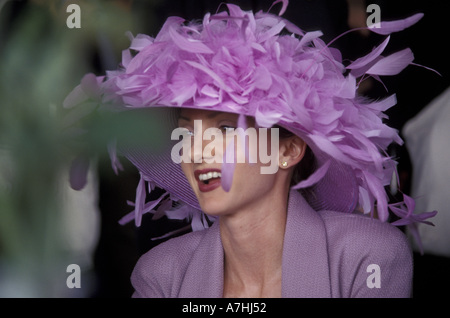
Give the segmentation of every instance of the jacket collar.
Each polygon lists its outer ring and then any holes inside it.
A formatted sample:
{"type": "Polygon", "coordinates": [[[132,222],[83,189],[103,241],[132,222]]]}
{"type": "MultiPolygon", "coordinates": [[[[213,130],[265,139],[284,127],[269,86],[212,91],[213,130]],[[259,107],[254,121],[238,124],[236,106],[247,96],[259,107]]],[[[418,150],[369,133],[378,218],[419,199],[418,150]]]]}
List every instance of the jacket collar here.
{"type": "Polygon", "coordinates": [[[309,297],[323,297],[327,298],[331,297],[331,290],[329,269],[326,230],[322,219],[318,213],[310,207],[304,198],[296,190],[290,192],[285,236],[283,248],[282,271],[282,297],[308,298],[309,297]]]}
{"type": "Polygon", "coordinates": [[[180,292],[179,297],[184,298],[190,298],[194,297],[201,298],[222,298],[223,294],[224,260],[224,254],[220,234],[219,223],[217,220],[209,229],[205,230],[205,233],[193,255],[188,267],[180,292]]]}
{"type": "MultiPolygon", "coordinates": [[[[302,298],[311,297],[331,297],[331,292],[326,235],[324,223],[318,213],[312,209],[298,191],[292,190],[289,197],[287,220],[282,259],[282,297],[302,298]]],[[[193,255],[188,267],[180,292],[180,297],[222,298],[223,294],[224,260],[223,248],[220,236],[219,222],[215,222],[213,226],[206,231],[193,255]]]]}

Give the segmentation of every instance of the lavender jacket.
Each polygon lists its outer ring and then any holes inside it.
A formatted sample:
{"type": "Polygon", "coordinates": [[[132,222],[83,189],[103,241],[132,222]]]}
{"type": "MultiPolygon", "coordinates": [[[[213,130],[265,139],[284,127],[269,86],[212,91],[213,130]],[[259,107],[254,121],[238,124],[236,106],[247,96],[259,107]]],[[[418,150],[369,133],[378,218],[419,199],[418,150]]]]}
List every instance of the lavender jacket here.
{"type": "MultiPolygon", "coordinates": [[[[304,297],[410,297],[412,281],[412,254],[405,235],[399,230],[389,224],[360,215],[326,211],[318,212],[312,209],[298,192],[290,191],[288,210],[282,260],[282,296],[295,298],[304,297]]],[[[170,240],[155,247],[140,258],[131,276],[131,281],[135,290],[133,297],[184,297],[188,298],[203,297],[223,297],[223,273],[224,255],[217,221],[210,229],[194,232],[170,240]]]]}

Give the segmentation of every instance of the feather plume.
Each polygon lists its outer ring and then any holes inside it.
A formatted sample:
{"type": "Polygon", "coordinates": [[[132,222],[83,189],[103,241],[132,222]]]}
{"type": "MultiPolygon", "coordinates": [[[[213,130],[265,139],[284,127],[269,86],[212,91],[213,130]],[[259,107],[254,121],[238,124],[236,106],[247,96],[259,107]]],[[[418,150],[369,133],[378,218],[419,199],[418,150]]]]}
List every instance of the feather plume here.
{"type": "Polygon", "coordinates": [[[421,19],[423,18],[424,14],[422,13],[418,13],[406,18],[401,20],[391,21],[383,21],[378,24],[374,24],[368,27],[372,32],[383,35],[387,35],[392,33],[401,31],[417,23],[421,19]]]}

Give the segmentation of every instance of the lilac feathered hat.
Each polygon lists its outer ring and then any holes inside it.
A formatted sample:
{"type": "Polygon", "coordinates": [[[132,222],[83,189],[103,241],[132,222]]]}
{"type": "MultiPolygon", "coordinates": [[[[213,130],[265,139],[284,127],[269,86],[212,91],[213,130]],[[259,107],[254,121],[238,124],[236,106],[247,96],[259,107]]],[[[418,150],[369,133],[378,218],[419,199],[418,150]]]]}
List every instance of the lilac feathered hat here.
{"type": "MultiPolygon", "coordinates": [[[[376,210],[381,221],[388,221],[389,209],[400,218],[395,224],[404,225],[422,222],[436,213],[413,214],[413,200],[406,196],[404,202],[390,203],[385,189],[395,172],[396,162],[384,152],[391,142],[402,143],[397,131],[382,123],[386,116],[383,112],[396,104],[395,95],[375,101],[359,96],[357,90],[360,82],[370,76],[378,80],[383,76],[396,74],[413,62],[413,53],[408,48],[388,56],[381,56],[390,39],[389,34],[411,26],[421,18],[423,14],[417,14],[403,20],[379,23],[369,30],[388,37],[368,54],[354,61],[344,64],[340,52],[322,41],[320,31],[306,33],[281,16],[287,5],[287,1],[281,1],[283,6],[279,15],[262,12],[247,12],[232,4],[226,4],[227,10],[214,14],[206,14],[201,22],[188,22],[178,17],[169,17],[155,38],[140,34],[131,38],[130,48],[123,51],[122,62],[118,70],[107,72],[106,76],[97,77],[89,73],[65,100],[65,107],[70,108],[87,100],[96,101],[102,108],[114,110],[194,108],[235,113],[254,117],[259,127],[281,126],[305,140],[314,153],[316,169],[309,178],[295,185],[314,209],[325,209],[348,213],[358,210],[368,213],[376,210]]],[[[164,211],[169,218],[191,218],[193,230],[209,226],[206,217],[200,211],[198,202],[179,165],[171,161],[170,152],[172,142],[168,133],[166,150],[123,146],[118,148],[140,171],[141,176],[136,195],[135,210],[120,221],[124,223],[134,219],[139,226],[143,213],[164,211]],[[146,202],[147,194],[156,186],[168,191],[155,201],[146,202]],[[169,200],[181,203],[175,207],[169,200]]],[[[121,168],[115,155],[115,148],[110,147],[114,169],[121,168]]],[[[167,123],[175,125],[168,114],[167,123]]]]}

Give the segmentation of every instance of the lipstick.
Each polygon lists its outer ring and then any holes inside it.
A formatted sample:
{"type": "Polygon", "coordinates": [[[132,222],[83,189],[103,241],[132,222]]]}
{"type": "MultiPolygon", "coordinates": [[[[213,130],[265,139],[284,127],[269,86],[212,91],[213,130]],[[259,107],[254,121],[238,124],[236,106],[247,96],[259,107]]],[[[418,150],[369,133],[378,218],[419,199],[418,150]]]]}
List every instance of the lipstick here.
{"type": "Polygon", "coordinates": [[[200,170],[196,170],[194,171],[194,175],[198,183],[199,189],[202,192],[208,192],[213,190],[217,188],[221,185],[221,170],[219,169],[202,169],[200,170]]]}

